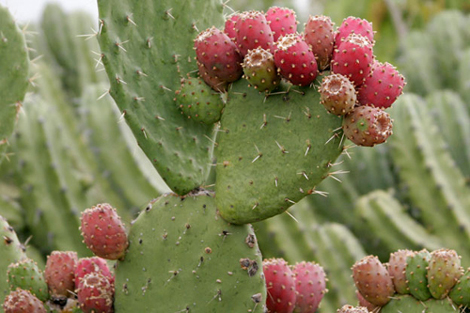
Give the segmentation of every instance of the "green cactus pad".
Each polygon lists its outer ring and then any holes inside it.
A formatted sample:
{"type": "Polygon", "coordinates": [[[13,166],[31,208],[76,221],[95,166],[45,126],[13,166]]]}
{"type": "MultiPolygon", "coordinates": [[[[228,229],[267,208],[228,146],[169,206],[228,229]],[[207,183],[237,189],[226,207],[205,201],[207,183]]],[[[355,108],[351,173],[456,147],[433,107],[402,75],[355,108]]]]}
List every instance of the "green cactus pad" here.
{"type": "Polygon", "coordinates": [[[229,222],[238,224],[259,221],[283,212],[305,196],[315,192],[315,186],[326,177],[330,167],[343,150],[342,146],[341,119],[328,113],[320,103],[320,95],[316,89],[301,89],[266,97],[253,88],[248,88],[243,80],[233,84],[221,121],[221,128],[218,135],[218,144],[215,150],[217,160],[216,189],[216,200],[221,216],[229,222]]]}
{"type": "Polygon", "coordinates": [[[0,100],[0,162],[3,158],[3,154],[7,146],[8,138],[11,134],[15,125],[17,112],[20,107],[28,86],[29,63],[25,39],[23,34],[14,21],[8,10],[0,5],[0,100]]]}
{"type": "Polygon", "coordinates": [[[427,268],[431,257],[430,253],[426,249],[416,253],[412,256],[407,257],[406,277],[410,290],[410,294],[414,296],[418,300],[424,301],[431,298],[431,294],[427,286],[427,268]]]}
{"type": "Polygon", "coordinates": [[[461,277],[457,283],[453,288],[449,294],[450,299],[452,299],[452,301],[458,305],[462,305],[468,307],[470,306],[470,269],[467,269],[466,273],[461,277]]]}
{"type": "MultiPolygon", "coordinates": [[[[19,241],[17,235],[13,229],[4,218],[0,216],[0,284],[0,303],[3,303],[5,296],[9,294],[10,290],[9,285],[7,281],[7,269],[10,264],[19,261],[27,257],[22,246],[19,241]]],[[[0,305],[0,312],[3,312],[3,310],[0,305]]]]}
{"type": "Polygon", "coordinates": [[[40,300],[44,302],[49,298],[48,288],[46,283],[44,279],[43,273],[38,267],[37,263],[30,259],[25,259],[18,262],[10,264],[8,268],[8,281],[10,285],[10,290],[13,291],[17,288],[30,291],[34,295],[40,300]]]}
{"type": "Polygon", "coordinates": [[[182,80],[181,87],[176,93],[175,100],[177,105],[185,116],[189,119],[207,124],[212,124],[218,122],[220,119],[224,105],[221,94],[212,90],[201,78],[195,78],[189,77],[182,80]]]}
{"type": "Polygon", "coordinates": [[[198,67],[194,59],[193,42],[198,32],[214,24],[219,25],[223,24],[222,13],[222,2],[215,0],[181,1],[159,0],[119,1],[99,0],[98,5],[100,17],[99,40],[102,52],[101,58],[111,82],[110,92],[131,128],[140,146],[172,190],[180,194],[185,194],[204,183],[210,170],[213,148],[213,126],[189,121],[173,103],[174,93],[179,87],[179,79],[198,67]]]}
{"type": "Polygon", "coordinates": [[[251,225],[237,226],[228,224],[217,214],[213,197],[204,191],[198,194],[181,197],[171,194],[163,196],[151,202],[133,223],[129,235],[130,247],[123,261],[118,262],[116,270],[116,281],[115,310],[122,313],[135,312],[262,312],[266,297],[265,281],[262,271],[262,259],[251,225]]]}

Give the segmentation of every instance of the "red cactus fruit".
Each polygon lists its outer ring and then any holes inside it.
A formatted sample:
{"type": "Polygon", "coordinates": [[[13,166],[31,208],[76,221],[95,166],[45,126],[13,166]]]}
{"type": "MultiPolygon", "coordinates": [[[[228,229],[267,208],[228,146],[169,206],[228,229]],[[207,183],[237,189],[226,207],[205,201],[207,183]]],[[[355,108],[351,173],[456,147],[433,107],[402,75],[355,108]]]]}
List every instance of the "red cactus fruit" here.
{"type": "Polygon", "coordinates": [[[367,308],[359,306],[360,307],[354,307],[350,305],[344,305],[341,309],[337,310],[337,313],[367,313],[369,312],[367,308]]]}
{"type": "Polygon", "coordinates": [[[389,108],[402,93],[405,85],[405,78],[397,71],[395,67],[388,63],[383,64],[377,61],[376,60],[372,66],[370,74],[366,77],[362,85],[358,90],[358,100],[361,105],[366,105],[384,108],[389,108]]]}
{"type": "Polygon", "coordinates": [[[98,257],[92,257],[88,258],[79,258],[75,272],[75,287],[78,287],[79,283],[86,274],[93,273],[99,273],[106,277],[110,282],[114,282],[114,277],[109,268],[107,264],[105,259],[98,257]]]}
{"type": "Polygon", "coordinates": [[[463,274],[463,269],[461,265],[460,257],[455,250],[444,249],[440,249],[435,251],[431,252],[431,258],[427,269],[428,287],[431,294],[435,299],[444,299],[458,281],[463,274]]]}
{"type": "Polygon", "coordinates": [[[267,259],[263,261],[263,271],[265,276],[267,288],[267,304],[268,312],[273,313],[292,313],[294,309],[296,301],[295,281],[294,274],[285,260],[281,259],[267,259]]]}
{"type": "Polygon", "coordinates": [[[331,65],[332,72],[344,75],[348,77],[353,82],[355,86],[360,86],[369,74],[373,63],[373,51],[371,42],[367,38],[360,35],[350,34],[339,46],[334,52],[331,65]]]}
{"type": "Polygon", "coordinates": [[[43,303],[35,296],[28,291],[18,288],[14,291],[12,291],[6,296],[2,307],[5,313],[47,313],[43,303]]]}
{"type": "Polygon", "coordinates": [[[204,80],[204,82],[208,85],[214,90],[218,92],[225,92],[227,89],[228,83],[225,81],[220,80],[218,77],[214,76],[211,75],[204,66],[204,65],[198,62],[197,63],[200,77],[204,80]]]}
{"type": "Polygon", "coordinates": [[[105,203],[103,204],[98,204],[90,209],[86,209],[82,214],[81,219],[81,229],[85,244],[97,256],[107,259],[115,260],[123,257],[128,246],[128,240],[125,228],[115,209],[110,205],[105,203]]]}
{"type": "Polygon", "coordinates": [[[297,264],[292,268],[295,276],[295,287],[297,294],[294,312],[299,313],[304,313],[315,312],[318,308],[323,297],[327,291],[326,286],[326,274],[321,266],[312,262],[302,262],[297,264]]]}
{"type": "Polygon", "coordinates": [[[372,24],[366,20],[351,16],[344,19],[342,23],[338,29],[335,38],[335,45],[338,46],[351,34],[356,34],[361,35],[367,38],[370,42],[374,42],[374,34],[372,24]]]}
{"type": "Polygon", "coordinates": [[[395,289],[397,293],[402,294],[409,294],[409,289],[408,284],[406,278],[406,261],[407,257],[413,255],[413,252],[409,250],[399,250],[390,254],[388,270],[394,284],[395,289]]]}
{"type": "Polygon", "coordinates": [[[386,304],[390,301],[390,297],[394,295],[395,292],[392,280],[386,268],[376,256],[367,256],[354,264],[352,268],[354,281],[357,289],[363,295],[366,300],[375,305],[382,306],[386,304]]]}
{"type": "Polygon", "coordinates": [[[360,106],[355,108],[343,118],[342,128],[346,137],[354,143],[360,146],[367,146],[371,147],[377,144],[384,143],[392,133],[392,121],[389,114],[380,109],[367,106],[360,106]]]}
{"type": "Polygon", "coordinates": [[[331,20],[330,17],[321,15],[322,16],[310,16],[305,26],[303,37],[306,43],[311,47],[316,59],[320,70],[324,70],[330,66],[330,62],[333,54],[335,37],[334,24],[331,20]]]}
{"type": "MultiPolygon", "coordinates": [[[[375,305],[366,300],[359,291],[356,290],[356,296],[358,300],[359,306],[367,309],[366,312],[378,312],[380,307],[380,306],[375,305]]],[[[353,312],[355,312],[354,310],[353,312]]]]}
{"type": "Polygon", "coordinates": [[[272,91],[278,87],[280,82],[280,77],[277,72],[274,62],[273,54],[259,47],[249,51],[245,57],[242,65],[244,72],[244,77],[249,81],[252,86],[262,92],[268,92],[272,91]]]}
{"type": "Polygon", "coordinates": [[[203,65],[204,69],[208,72],[210,76],[216,77],[220,80],[229,83],[238,80],[242,74],[242,68],[240,64],[242,62],[242,58],[237,49],[235,43],[231,40],[227,34],[214,27],[212,27],[198,34],[194,42],[194,47],[196,51],[196,57],[198,62],[203,65]]]}
{"type": "Polygon", "coordinates": [[[105,276],[99,273],[89,273],[83,277],[79,284],[77,291],[77,295],[81,310],[85,313],[113,313],[114,285],[105,276]]]}
{"type": "Polygon", "coordinates": [[[265,16],[263,13],[256,11],[242,12],[239,19],[236,22],[234,27],[237,33],[236,40],[240,53],[244,57],[248,52],[248,50],[252,50],[258,47],[261,47],[266,50],[270,50],[274,44],[273,35],[265,16]]]}
{"type": "Polygon", "coordinates": [[[353,84],[351,82],[347,77],[340,74],[331,74],[323,78],[319,91],[320,92],[321,104],[331,113],[340,116],[344,115],[352,111],[356,103],[356,91],[353,84]]]}
{"type": "Polygon", "coordinates": [[[274,60],[280,74],[283,77],[295,85],[306,86],[310,85],[316,78],[318,74],[318,67],[314,56],[307,43],[300,38],[297,34],[290,34],[279,38],[276,44],[276,49],[274,53],[274,60]]]}
{"type": "Polygon", "coordinates": [[[237,33],[234,27],[239,18],[239,14],[237,13],[236,13],[229,15],[225,22],[224,29],[225,34],[234,42],[236,42],[237,33]]]}
{"type": "Polygon", "coordinates": [[[44,274],[45,280],[48,286],[49,292],[52,297],[63,298],[69,297],[75,289],[75,272],[78,259],[76,252],[68,251],[53,251],[47,258],[44,274]]]}
{"type": "Polygon", "coordinates": [[[276,42],[280,36],[283,36],[288,34],[292,34],[296,33],[297,29],[297,23],[296,16],[295,12],[291,9],[274,6],[274,7],[269,8],[265,15],[269,25],[273,33],[273,38],[276,42]]]}

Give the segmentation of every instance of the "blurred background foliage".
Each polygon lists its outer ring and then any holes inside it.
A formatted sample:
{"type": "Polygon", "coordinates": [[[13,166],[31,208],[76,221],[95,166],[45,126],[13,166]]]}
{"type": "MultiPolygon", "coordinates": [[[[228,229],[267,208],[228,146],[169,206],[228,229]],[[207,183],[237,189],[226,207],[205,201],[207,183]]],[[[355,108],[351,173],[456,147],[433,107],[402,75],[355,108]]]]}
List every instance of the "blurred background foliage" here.
{"type": "MultiPolygon", "coordinates": [[[[300,32],[309,15],[330,15],[338,27],[347,16],[357,16],[371,21],[377,34],[374,50],[378,60],[394,64],[407,78],[406,93],[390,112],[396,121],[395,133],[387,143],[373,149],[353,147],[340,157],[329,178],[325,179],[317,188],[329,196],[310,196],[290,209],[290,215],[284,214],[254,225],[265,257],[283,257],[292,263],[303,260],[315,260],[325,267],[329,277],[328,292],[320,312],[333,312],[343,304],[356,302],[350,269],[353,263],[367,254],[375,254],[387,262],[389,253],[400,248],[432,250],[443,246],[456,249],[463,256],[462,263],[470,267],[470,2],[466,0],[373,0],[273,1],[230,0],[227,4],[225,14],[250,9],[265,10],[274,5],[293,7],[297,12],[300,32]]],[[[30,253],[39,261],[53,249],[76,250],[83,256],[88,253],[81,242],[78,229],[79,212],[99,202],[110,202],[119,209],[127,224],[152,199],[169,190],[138,147],[126,124],[122,123],[113,101],[107,93],[108,83],[101,64],[98,45],[91,29],[96,29],[96,22],[81,12],[67,14],[54,4],[45,10],[41,23],[31,26],[28,38],[33,62],[32,83],[7,154],[0,167],[0,214],[6,217],[17,231],[22,241],[27,241],[30,253]]]]}

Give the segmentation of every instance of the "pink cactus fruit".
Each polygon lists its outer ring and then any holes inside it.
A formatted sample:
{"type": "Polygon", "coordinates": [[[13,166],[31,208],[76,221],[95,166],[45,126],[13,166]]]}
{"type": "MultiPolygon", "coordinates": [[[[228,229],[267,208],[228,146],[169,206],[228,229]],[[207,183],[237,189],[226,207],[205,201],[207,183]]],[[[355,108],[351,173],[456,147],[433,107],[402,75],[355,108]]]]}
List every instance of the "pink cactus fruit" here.
{"type": "Polygon", "coordinates": [[[75,272],[78,260],[77,253],[70,251],[53,251],[47,258],[44,274],[45,280],[48,286],[49,292],[53,298],[66,298],[70,296],[75,289],[75,272]]]}
{"type": "Polygon", "coordinates": [[[238,13],[234,13],[227,17],[226,22],[225,20],[224,31],[226,35],[235,43],[236,43],[236,39],[237,35],[236,31],[234,27],[239,18],[239,14],[238,13]]]}
{"type": "Polygon", "coordinates": [[[363,308],[367,309],[366,312],[379,312],[380,308],[380,306],[375,305],[366,300],[359,291],[356,290],[356,296],[358,300],[359,306],[363,308]]]}
{"type": "Polygon", "coordinates": [[[79,258],[75,272],[75,287],[78,287],[79,283],[86,274],[93,273],[99,273],[106,277],[110,282],[114,283],[114,276],[111,272],[109,268],[105,259],[98,257],[92,257],[88,258],[79,258]]]}
{"type": "Polygon", "coordinates": [[[371,23],[366,20],[351,16],[344,19],[342,23],[338,29],[335,38],[335,44],[337,47],[351,34],[356,34],[361,35],[367,38],[370,42],[374,43],[374,33],[373,28],[371,23]]]}
{"type": "Polygon", "coordinates": [[[389,108],[402,93],[405,85],[405,78],[397,71],[395,67],[388,63],[383,64],[377,61],[376,60],[372,66],[370,74],[366,77],[362,85],[358,90],[358,100],[361,105],[366,105],[384,108],[389,108]]]}
{"type": "Polygon", "coordinates": [[[357,100],[356,95],[356,91],[353,84],[351,82],[346,76],[339,74],[332,74],[324,77],[319,89],[320,95],[320,103],[331,113],[340,116],[345,115],[353,110],[357,100]]]}
{"type": "Polygon", "coordinates": [[[18,288],[14,291],[12,291],[6,296],[2,307],[5,313],[47,313],[43,303],[35,296],[28,291],[18,288]]]}
{"type": "Polygon", "coordinates": [[[84,241],[88,248],[96,255],[103,258],[113,260],[119,259],[123,257],[128,246],[128,240],[125,228],[115,209],[110,204],[102,203],[85,210],[82,214],[81,219],[81,227],[80,227],[84,241]]]}
{"type": "Polygon", "coordinates": [[[390,297],[394,295],[395,292],[392,280],[386,268],[376,256],[367,256],[354,264],[352,268],[354,281],[357,289],[364,297],[369,302],[378,306],[382,306],[386,304],[390,301],[390,297]]]}
{"type": "Polygon", "coordinates": [[[77,291],[77,295],[81,310],[85,313],[113,313],[114,288],[114,284],[108,280],[108,278],[101,274],[96,272],[85,275],[80,282],[77,291]]]}
{"type": "Polygon", "coordinates": [[[331,20],[330,17],[321,15],[322,16],[310,16],[305,26],[303,36],[306,43],[311,47],[316,59],[320,70],[324,70],[328,68],[333,55],[335,35],[334,28],[334,24],[331,20]]]}
{"type": "Polygon", "coordinates": [[[430,259],[427,271],[428,284],[428,288],[432,296],[436,299],[444,299],[458,281],[463,274],[463,269],[461,265],[460,257],[455,250],[445,249],[440,249],[435,251],[431,252],[431,259],[430,259]]]}
{"type": "Polygon", "coordinates": [[[410,293],[408,284],[406,278],[406,261],[407,257],[413,255],[413,252],[405,249],[406,250],[399,250],[395,252],[390,254],[388,270],[394,284],[395,289],[397,293],[402,294],[408,294],[410,293]]]}
{"type": "Polygon", "coordinates": [[[238,80],[242,74],[242,68],[241,66],[242,58],[237,49],[235,43],[231,40],[227,34],[214,27],[212,27],[198,34],[194,42],[194,47],[196,51],[196,56],[197,60],[211,76],[216,77],[220,80],[229,83],[238,80]]]}
{"type": "Polygon", "coordinates": [[[344,133],[347,138],[357,145],[362,146],[367,146],[371,147],[377,144],[385,142],[392,133],[392,121],[389,114],[380,109],[367,106],[360,106],[355,108],[343,118],[342,127],[344,133]]]}
{"type": "Polygon", "coordinates": [[[245,57],[242,65],[244,72],[244,77],[249,81],[250,85],[262,92],[271,92],[279,86],[280,82],[280,77],[277,72],[274,62],[273,54],[259,47],[249,51],[245,57]]]}
{"type": "Polygon", "coordinates": [[[293,313],[296,301],[296,295],[294,274],[285,260],[279,258],[277,259],[267,259],[263,261],[263,271],[265,276],[267,288],[267,304],[268,312],[273,313],[293,313]]]}
{"type": "Polygon", "coordinates": [[[295,287],[297,294],[294,312],[299,313],[303,313],[316,312],[324,295],[327,291],[326,286],[326,274],[321,266],[312,262],[301,262],[292,267],[295,277],[295,287]]]}
{"type": "Polygon", "coordinates": [[[332,72],[344,75],[348,77],[353,82],[358,88],[369,74],[374,60],[373,53],[372,44],[367,38],[360,35],[350,34],[339,46],[334,52],[331,65],[332,72]]]}
{"type": "Polygon", "coordinates": [[[218,92],[226,92],[228,84],[226,81],[221,81],[218,77],[210,75],[206,68],[205,68],[203,64],[197,62],[199,72],[199,76],[203,79],[205,83],[211,87],[214,90],[218,92]]]}
{"type": "Polygon", "coordinates": [[[265,15],[269,25],[273,33],[273,37],[274,41],[277,41],[279,37],[289,34],[293,34],[297,32],[297,23],[296,16],[295,12],[291,9],[274,6],[269,8],[265,15]]]}
{"type": "Polygon", "coordinates": [[[314,56],[308,44],[304,41],[296,34],[290,34],[280,38],[276,44],[276,49],[274,53],[274,61],[278,69],[278,71],[281,75],[283,77],[293,84],[301,86],[308,86],[315,80],[318,74],[318,67],[314,56]]]}
{"type": "Polygon", "coordinates": [[[263,13],[257,11],[241,12],[239,18],[236,22],[234,27],[237,33],[236,40],[239,50],[243,58],[248,52],[248,50],[252,50],[260,47],[266,50],[271,50],[274,42],[272,33],[265,16],[263,13]]]}
{"type": "Polygon", "coordinates": [[[337,313],[367,313],[369,312],[367,308],[363,307],[354,307],[350,305],[344,305],[343,307],[338,310],[337,309],[337,313]]]}

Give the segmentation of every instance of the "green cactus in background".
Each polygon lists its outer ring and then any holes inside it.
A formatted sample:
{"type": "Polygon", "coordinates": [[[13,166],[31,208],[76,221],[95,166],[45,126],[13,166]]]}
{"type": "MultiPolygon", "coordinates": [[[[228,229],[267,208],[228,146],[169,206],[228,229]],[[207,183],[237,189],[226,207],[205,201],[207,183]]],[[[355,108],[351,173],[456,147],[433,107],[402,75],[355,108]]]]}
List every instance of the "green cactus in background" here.
{"type": "Polygon", "coordinates": [[[8,10],[0,5],[0,71],[2,74],[0,77],[0,162],[7,156],[6,151],[8,144],[8,139],[13,131],[18,111],[21,109],[23,99],[28,87],[29,67],[29,62],[27,49],[25,39],[23,33],[16,24],[13,19],[8,10]]]}

